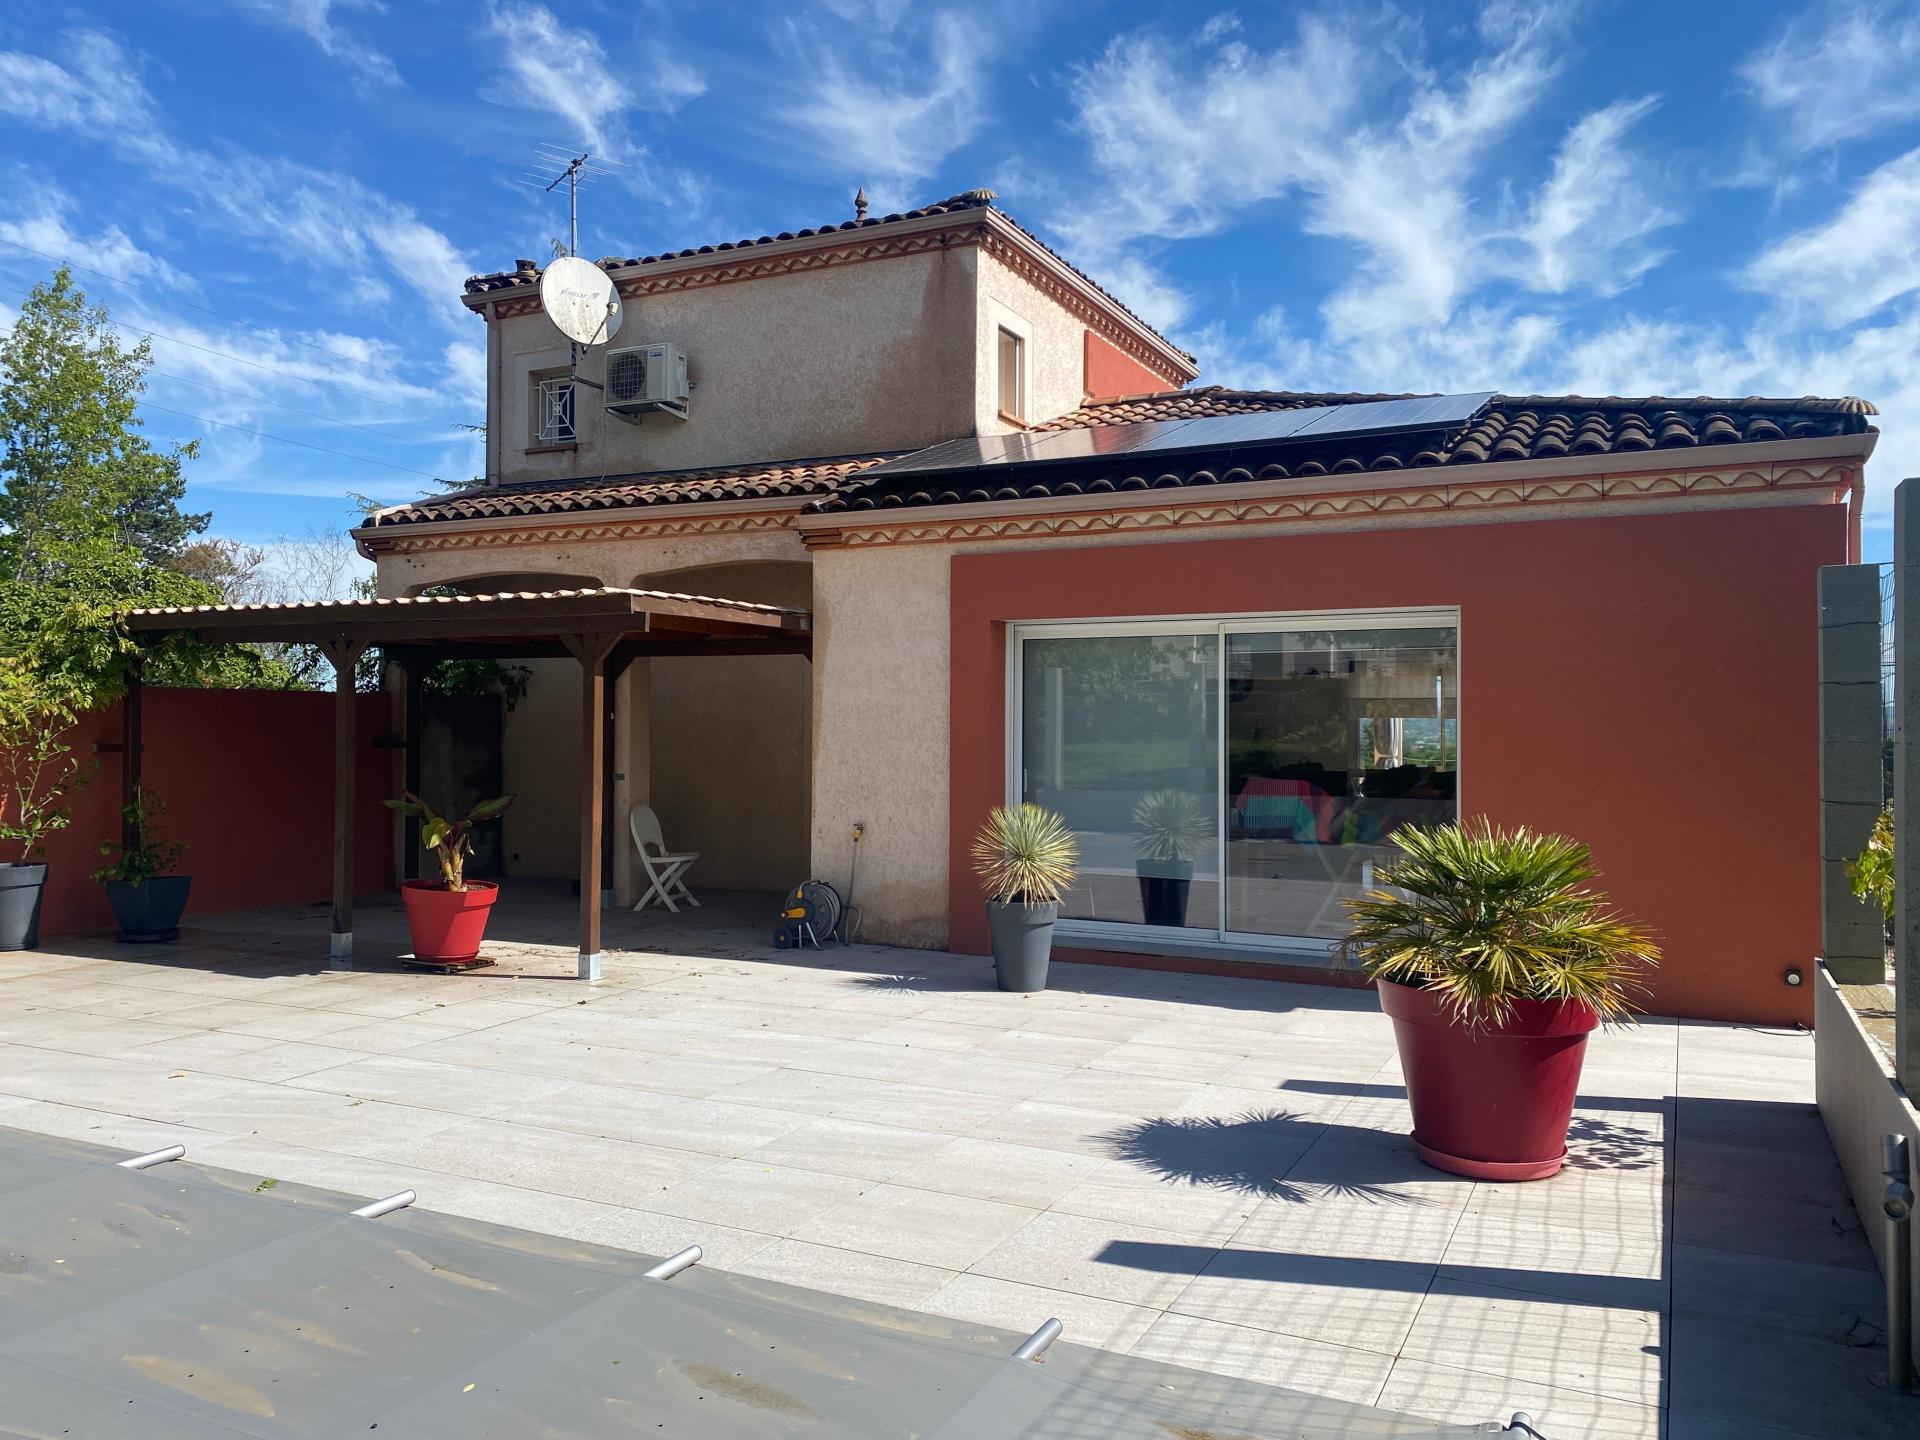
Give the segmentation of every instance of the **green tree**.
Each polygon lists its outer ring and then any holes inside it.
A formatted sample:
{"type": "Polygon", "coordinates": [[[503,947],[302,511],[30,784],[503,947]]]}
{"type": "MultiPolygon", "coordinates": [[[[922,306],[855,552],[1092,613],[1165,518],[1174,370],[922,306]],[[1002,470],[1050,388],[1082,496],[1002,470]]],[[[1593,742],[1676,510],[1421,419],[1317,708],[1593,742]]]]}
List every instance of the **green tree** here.
{"type": "Polygon", "coordinates": [[[148,341],[127,349],[114,330],[104,307],[90,306],[64,266],[50,282],[33,287],[0,351],[0,522],[6,574],[16,580],[43,581],[59,568],[70,546],[97,541],[131,549],[149,562],[164,563],[208,525],[208,514],[185,514],[183,463],[196,453],[197,441],[159,451],[144,435],[137,413],[150,362],[148,341]]]}
{"type": "MultiPolygon", "coordinates": [[[[209,518],[182,512],[184,462],[196,453],[192,443],[158,451],[145,437],[136,413],[150,361],[146,344],[125,348],[102,307],[90,306],[65,268],[31,291],[10,334],[0,341],[0,655],[19,663],[15,675],[78,713],[116,696],[134,651],[117,618],[130,607],[218,603],[217,586],[169,567],[209,518]]],[[[154,654],[152,678],[171,684],[282,685],[290,682],[284,670],[255,653],[225,648],[214,651],[174,639],[154,654]]]]}

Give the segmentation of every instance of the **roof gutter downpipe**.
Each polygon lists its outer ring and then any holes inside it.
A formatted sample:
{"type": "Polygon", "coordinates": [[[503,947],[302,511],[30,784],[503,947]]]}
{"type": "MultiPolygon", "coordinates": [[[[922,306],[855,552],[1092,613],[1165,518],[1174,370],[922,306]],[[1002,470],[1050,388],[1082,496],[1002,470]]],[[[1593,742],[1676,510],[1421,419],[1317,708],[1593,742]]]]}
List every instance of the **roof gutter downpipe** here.
{"type": "Polygon", "coordinates": [[[1849,510],[1848,519],[1847,564],[1861,564],[1863,552],[1863,534],[1865,490],[1864,467],[1855,471],[1850,487],[1849,510]]]}

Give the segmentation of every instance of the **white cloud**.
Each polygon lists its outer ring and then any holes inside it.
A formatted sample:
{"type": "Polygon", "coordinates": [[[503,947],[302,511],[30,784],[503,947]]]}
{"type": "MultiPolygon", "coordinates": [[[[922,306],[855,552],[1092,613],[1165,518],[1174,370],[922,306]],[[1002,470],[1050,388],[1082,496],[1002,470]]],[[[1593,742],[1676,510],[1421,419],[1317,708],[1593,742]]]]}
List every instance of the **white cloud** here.
{"type": "Polygon", "coordinates": [[[1334,334],[1390,333],[1443,323],[1477,286],[1495,275],[1547,293],[1615,294],[1631,285],[1661,258],[1646,238],[1676,217],[1650,195],[1624,139],[1653,100],[1619,101],[1579,118],[1566,134],[1547,181],[1517,203],[1517,220],[1485,199],[1489,171],[1553,92],[1561,20],[1545,11],[1498,3],[1483,10],[1478,33],[1484,52],[1471,64],[1437,73],[1418,58],[1424,37],[1414,23],[1320,13],[1302,18],[1290,42],[1263,51],[1243,41],[1234,27],[1210,21],[1185,43],[1152,32],[1121,36],[1074,76],[1069,89],[1099,182],[1058,202],[1053,222],[1076,257],[1105,274],[1131,269],[1141,291],[1153,290],[1138,242],[1204,236],[1244,222],[1276,203],[1295,201],[1301,229],[1351,248],[1348,278],[1324,302],[1326,326],[1334,334]]]}
{"type": "Polygon", "coordinates": [[[586,31],[565,26],[550,10],[538,5],[490,9],[488,30],[505,68],[505,95],[513,102],[555,114],[569,127],[565,142],[579,141],[603,156],[623,151],[622,120],[632,101],[627,88],[609,69],[600,42],[586,31]]]}
{"type": "Polygon", "coordinates": [[[366,269],[383,264],[449,324],[465,326],[468,316],[458,304],[461,282],[471,269],[447,239],[420,220],[413,210],[347,175],[238,150],[216,152],[183,143],[172,134],[139,79],[138,61],[102,31],[77,31],[61,37],[65,65],[40,56],[0,50],[0,111],[44,127],[64,130],[99,143],[152,178],[189,195],[202,215],[229,235],[251,240],[283,259],[290,253],[351,281],[366,269]],[[5,82],[8,77],[33,77],[38,93],[26,94],[5,82]]]}
{"type": "Polygon", "coordinates": [[[398,84],[399,75],[391,59],[334,22],[333,13],[336,9],[382,10],[378,0],[231,0],[235,7],[264,23],[305,36],[330,58],[340,61],[365,79],[383,84],[398,84]]]}
{"type": "Polygon", "coordinates": [[[119,129],[135,138],[154,122],[151,101],[132,64],[111,37],[97,30],[69,31],[61,40],[67,64],[24,52],[0,51],[0,112],[46,127],[98,132],[119,129]]]}
{"type": "Polygon", "coordinates": [[[977,13],[935,12],[906,34],[893,7],[878,7],[880,34],[862,34],[849,25],[827,30],[805,20],[789,20],[778,35],[793,80],[777,109],[781,125],[798,131],[784,142],[802,152],[806,165],[817,175],[824,159],[850,181],[866,186],[880,210],[927,198],[909,198],[906,188],[935,174],[949,156],[972,140],[981,123],[987,94],[987,66],[996,55],[994,30],[977,13]]]}
{"type": "Polygon", "coordinates": [[[1678,216],[1650,197],[1643,180],[1644,165],[1624,144],[1630,130],[1658,103],[1650,97],[1613,104],[1586,116],[1567,133],[1557,153],[1551,175],[1536,194],[1519,237],[1531,254],[1532,274],[1523,276],[1534,290],[1557,294],[1581,287],[1609,296],[1629,287],[1664,256],[1645,243],[1646,237],[1672,223],[1678,216]]]}
{"type": "Polygon", "coordinates": [[[620,158],[634,150],[625,133],[625,116],[632,110],[671,113],[706,91],[706,80],[693,66],[656,43],[628,62],[611,55],[600,38],[587,30],[566,25],[551,10],[536,4],[505,9],[496,4],[489,9],[488,32],[500,48],[504,97],[511,102],[553,114],[569,127],[562,143],[582,142],[603,158],[620,158]]]}
{"type": "Polygon", "coordinates": [[[34,255],[37,260],[46,257],[131,282],[137,281],[175,288],[187,287],[191,282],[165,260],[139,246],[116,224],[91,235],[82,234],[69,224],[70,200],[61,192],[49,191],[39,196],[32,210],[0,220],[0,241],[34,255]]]}
{"type": "Polygon", "coordinates": [[[1869,316],[1892,301],[1920,287],[1920,149],[1914,149],[1871,172],[1832,217],[1769,246],[1743,272],[1744,283],[1783,302],[1810,311],[1828,326],[1842,326],[1869,316]]]}
{"type": "Polygon", "coordinates": [[[1837,8],[1822,5],[1801,14],[1739,68],[1755,100],[1785,121],[1786,140],[1798,149],[1813,149],[1868,135],[1920,116],[1920,89],[1912,81],[1920,63],[1920,13],[1909,3],[1869,3],[1837,8]]]}

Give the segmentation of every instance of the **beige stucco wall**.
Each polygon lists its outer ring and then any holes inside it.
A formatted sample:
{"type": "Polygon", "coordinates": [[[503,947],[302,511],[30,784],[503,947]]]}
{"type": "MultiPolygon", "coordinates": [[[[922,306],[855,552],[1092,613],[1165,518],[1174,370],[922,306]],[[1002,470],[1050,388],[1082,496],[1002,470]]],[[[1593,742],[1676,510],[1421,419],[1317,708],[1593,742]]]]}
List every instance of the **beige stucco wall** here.
{"type": "MultiPolygon", "coordinates": [[[[1906,1135],[1915,1170],[1920,1170],[1920,1112],[1897,1080],[1884,1054],[1868,1035],[1823,964],[1815,968],[1816,1097],[1818,1108],[1863,1224],[1864,1233],[1884,1277],[1888,1268],[1887,1236],[1881,1208],[1887,1184],[1883,1168],[1882,1137],[1889,1134],[1906,1135]]],[[[1920,1265],[1912,1265],[1906,1278],[1915,1312],[1920,1314],[1920,1265]]],[[[1920,1331],[1911,1336],[1914,1362],[1920,1367],[1920,1331]]]]}
{"type": "Polygon", "coordinates": [[[843,888],[848,878],[853,823],[866,824],[855,902],[864,913],[863,937],[888,943],[938,948],[946,943],[948,739],[949,571],[947,547],[928,545],[821,551],[814,558],[814,715],[812,849],[814,874],[843,888]]]}
{"type": "MultiPolygon", "coordinates": [[[[568,347],[541,312],[489,323],[499,352],[498,384],[489,406],[490,435],[498,435],[495,479],[509,482],[916,448],[969,431],[973,406],[967,385],[974,350],[976,246],[963,247],[627,299],[615,347],[668,341],[687,353],[693,392],[687,421],[651,414],[637,425],[603,414],[599,392],[584,387],[577,397],[578,448],[532,454],[532,374],[568,364],[568,347]]],[[[580,364],[583,379],[603,381],[605,349],[596,347],[580,364]]]]}
{"type": "Polygon", "coordinates": [[[979,319],[975,349],[975,424],[980,434],[1005,433],[1016,428],[998,418],[998,332],[1004,325],[1027,340],[1027,422],[1031,425],[1053,420],[1079,407],[1084,397],[1084,323],[984,251],[979,258],[979,319]]]}
{"type": "MultiPolygon", "coordinates": [[[[592,540],[539,541],[519,540],[509,544],[423,551],[417,554],[381,554],[377,560],[377,591],[383,597],[415,594],[429,585],[451,584],[476,592],[496,588],[538,588],[573,584],[634,585],[639,577],[749,561],[804,561],[807,554],[797,533],[788,528],[771,528],[662,536],[643,532],[592,540]]],[[[674,509],[674,518],[682,517],[683,507],[674,509]]]]}
{"type": "MultiPolygon", "coordinates": [[[[693,888],[784,890],[807,878],[809,850],[809,785],[812,663],[801,655],[658,657],[646,662],[651,688],[650,803],[658,814],[669,846],[702,854],[687,878],[693,888]]],[[[785,564],[734,564],[641,577],[642,584],[800,608],[812,605],[812,570],[804,558],[785,564]]]]}
{"type": "Polygon", "coordinates": [[[579,854],[580,668],[573,660],[556,659],[526,662],[532,673],[527,696],[505,715],[503,741],[503,778],[506,788],[518,798],[503,820],[505,865],[508,876],[563,878],[577,875],[579,854]]]}

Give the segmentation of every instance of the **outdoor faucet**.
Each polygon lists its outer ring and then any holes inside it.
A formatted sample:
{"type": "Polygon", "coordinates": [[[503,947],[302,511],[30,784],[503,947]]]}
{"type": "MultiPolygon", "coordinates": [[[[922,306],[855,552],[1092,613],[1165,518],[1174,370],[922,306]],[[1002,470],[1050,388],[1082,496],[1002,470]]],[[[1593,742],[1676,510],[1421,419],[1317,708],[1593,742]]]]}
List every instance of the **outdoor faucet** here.
{"type": "Polygon", "coordinates": [[[1904,1134],[1883,1135],[1883,1164],[1888,1183],[1882,1202],[1887,1225],[1885,1270],[1888,1360],[1887,1374],[1889,1386],[1896,1390],[1906,1390],[1913,1382],[1912,1343],[1912,1287],[1911,1220],[1914,1198],[1909,1166],[1909,1143],[1904,1134]]]}

